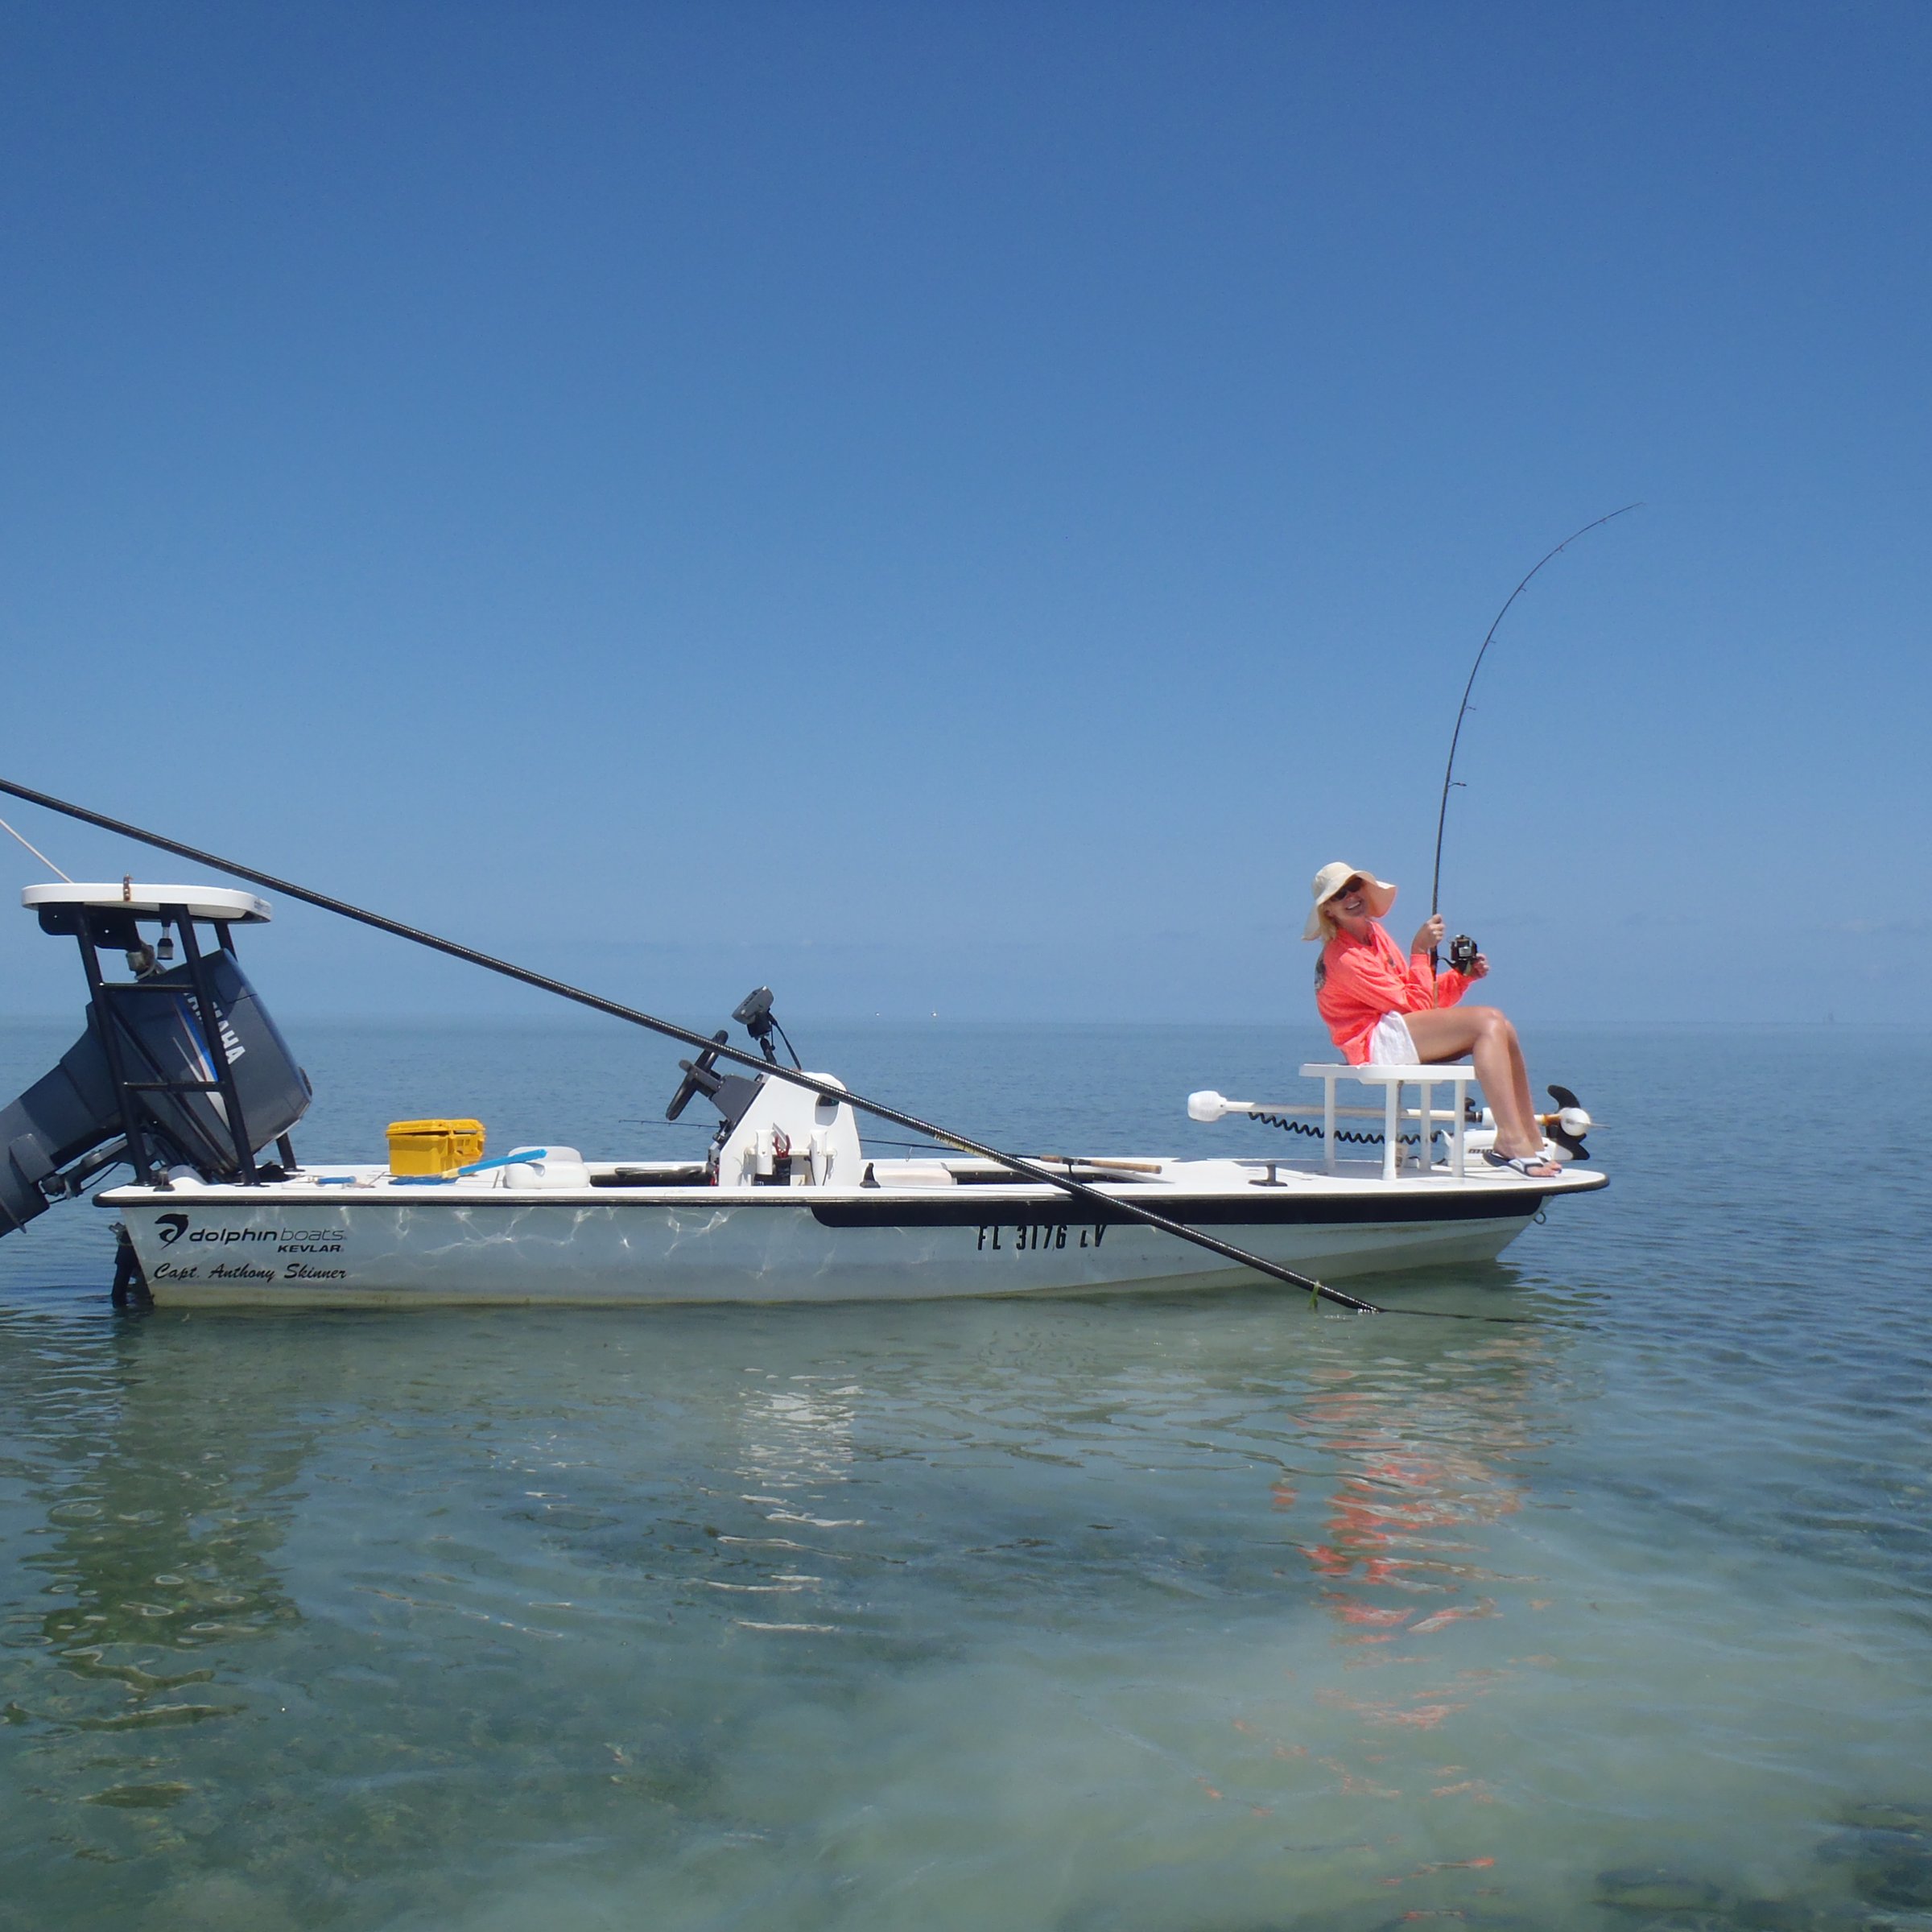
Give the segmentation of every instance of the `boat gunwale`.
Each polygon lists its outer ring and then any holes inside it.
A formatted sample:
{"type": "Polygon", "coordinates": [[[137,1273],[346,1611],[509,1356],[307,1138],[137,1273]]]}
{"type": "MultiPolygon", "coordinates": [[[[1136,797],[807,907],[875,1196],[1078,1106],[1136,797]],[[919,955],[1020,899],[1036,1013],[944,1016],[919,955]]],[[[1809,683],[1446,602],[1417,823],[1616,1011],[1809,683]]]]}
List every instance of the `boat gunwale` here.
{"type": "MultiPolygon", "coordinates": [[[[111,1207],[165,1202],[243,1205],[266,1199],[326,1204],[456,1202],[524,1206],[543,1201],[588,1204],[642,1202],[671,1204],[696,1199],[760,1206],[809,1205],[815,1202],[1022,1203],[1069,1199],[1051,1183],[1017,1179],[1007,1186],[979,1183],[971,1187],[807,1184],[738,1186],[597,1183],[582,1187],[454,1187],[444,1181],[390,1179],[378,1185],[357,1185],[344,1175],[318,1180],[298,1175],[251,1184],[188,1181],[168,1188],[126,1181],[101,1190],[93,1197],[97,1204],[111,1207]]],[[[1286,1195],[1354,1200],[1413,1199],[1422,1193],[1513,1199],[1593,1191],[1608,1186],[1611,1176],[1601,1170],[1538,1177],[1474,1172],[1460,1177],[1443,1170],[1404,1174],[1392,1183],[1375,1174],[1346,1174],[1292,1168],[1272,1181],[1258,1174],[1238,1186],[1195,1184],[1166,1178],[1091,1183],[1104,1195],[1118,1186],[1123,1203],[1253,1201],[1286,1195]]],[[[381,1176],[381,1168],[353,1170],[381,1176]]]]}

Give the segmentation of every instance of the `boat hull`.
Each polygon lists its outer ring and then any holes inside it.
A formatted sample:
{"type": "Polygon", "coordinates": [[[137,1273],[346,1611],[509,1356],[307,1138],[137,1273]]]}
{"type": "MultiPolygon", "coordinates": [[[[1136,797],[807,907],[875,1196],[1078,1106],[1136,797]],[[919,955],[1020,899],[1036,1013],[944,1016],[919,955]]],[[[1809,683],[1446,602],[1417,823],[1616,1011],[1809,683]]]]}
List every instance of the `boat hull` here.
{"type": "MultiPolygon", "coordinates": [[[[690,1189],[670,1199],[611,1194],[399,1197],[275,1186],[248,1189],[118,1187],[101,1198],[121,1215],[151,1293],[161,1306],[358,1306],[821,1302],[1212,1287],[1255,1279],[1253,1272],[1109,1209],[1049,1197],[997,1199],[966,1189],[927,1199],[774,1190],[733,1196],[690,1189]]],[[[1146,1204],[1265,1258],[1327,1281],[1394,1269],[1492,1259],[1519,1233],[1541,1203],[1542,1191],[1422,1184],[1324,1196],[1297,1192],[1147,1199],[1146,1204]]]]}

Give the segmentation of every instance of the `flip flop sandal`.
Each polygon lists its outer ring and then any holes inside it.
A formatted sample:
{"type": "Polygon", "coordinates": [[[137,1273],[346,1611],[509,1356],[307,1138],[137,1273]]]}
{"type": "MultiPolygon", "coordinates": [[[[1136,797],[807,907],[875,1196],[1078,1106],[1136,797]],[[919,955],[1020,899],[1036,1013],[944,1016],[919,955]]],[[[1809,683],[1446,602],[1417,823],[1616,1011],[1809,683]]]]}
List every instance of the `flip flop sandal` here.
{"type": "Polygon", "coordinates": [[[1482,1155],[1486,1162],[1495,1167],[1509,1170],[1525,1178],[1544,1179],[1557,1178],[1561,1168],[1542,1153],[1533,1156],[1503,1157],[1491,1149],[1485,1149],[1482,1155]],[[1534,1170],[1540,1168],[1551,1168],[1556,1170],[1552,1173],[1540,1173],[1534,1170]]]}

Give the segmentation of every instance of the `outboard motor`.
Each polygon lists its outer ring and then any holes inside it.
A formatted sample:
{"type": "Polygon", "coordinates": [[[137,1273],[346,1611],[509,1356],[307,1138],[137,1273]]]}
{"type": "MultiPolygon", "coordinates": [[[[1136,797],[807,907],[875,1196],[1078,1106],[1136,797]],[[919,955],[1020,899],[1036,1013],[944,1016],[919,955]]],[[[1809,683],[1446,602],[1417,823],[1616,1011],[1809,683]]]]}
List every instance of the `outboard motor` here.
{"type": "Polygon", "coordinates": [[[270,908],[252,894],[218,888],[140,886],[32,886],[23,896],[47,932],[77,937],[92,996],[85,1032],[53,1070],[0,1113],[0,1235],[14,1230],[115,1162],[126,1161],[143,1183],[184,1164],[207,1180],[254,1181],[256,1152],[284,1137],[309,1104],[311,1086],[240,968],[233,950],[232,927],[266,921],[270,908]],[[122,952],[132,978],[108,980],[98,954],[122,952]],[[184,957],[179,966],[164,968],[178,931],[184,957]],[[213,927],[217,947],[204,951],[196,924],[213,927]],[[142,936],[142,924],[160,926],[155,943],[142,936]]]}

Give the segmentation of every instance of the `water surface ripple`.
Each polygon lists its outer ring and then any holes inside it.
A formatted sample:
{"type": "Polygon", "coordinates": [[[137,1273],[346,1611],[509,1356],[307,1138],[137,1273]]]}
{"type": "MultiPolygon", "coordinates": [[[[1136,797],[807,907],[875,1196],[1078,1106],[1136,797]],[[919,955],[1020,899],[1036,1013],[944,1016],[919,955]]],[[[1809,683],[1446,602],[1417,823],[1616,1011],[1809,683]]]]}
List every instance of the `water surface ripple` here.
{"type": "MultiPolygon", "coordinates": [[[[1532,1044],[1600,1114],[1612,1188],[1530,1230],[1504,1263],[1377,1283],[1377,1299],[1512,1322],[1350,1318],[1274,1291],[902,1307],[114,1317],[105,1216],[68,1207],[0,1248],[0,1925],[189,1928],[1011,1928],[1023,1932],[1236,1932],[1427,1923],[1591,1927],[1932,1925],[1926,1179],[1904,1104],[1932,1070],[1932,1040],[1821,1029],[1686,1034],[1602,1031],[1532,1044]]],[[[1253,1088],[1313,1045],[1295,1030],[909,1029],[821,1029],[812,1054],[861,1087],[1031,1148],[1272,1147],[1266,1129],[1190,1128],[1179,1104],[1191,1086],[1253,1088]]],[[[410,1035],[337,1026],[301,1042],[324,1097],[303,1137],[320,1153],[361,1154],[391,1113],[483,1113],[497,1145],[562,1136],[617,1152],[701,1141],[651,1121],[670,1070],[588,1028],[410,1035]]],[[[0,1036],[10,1094],[49,1064],[72,1030],[16,1026],[0,1036]]]]}

